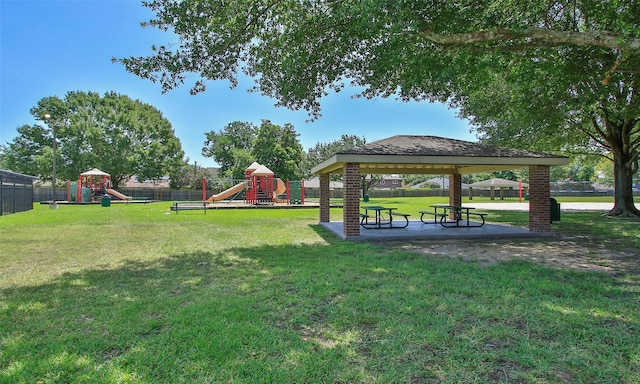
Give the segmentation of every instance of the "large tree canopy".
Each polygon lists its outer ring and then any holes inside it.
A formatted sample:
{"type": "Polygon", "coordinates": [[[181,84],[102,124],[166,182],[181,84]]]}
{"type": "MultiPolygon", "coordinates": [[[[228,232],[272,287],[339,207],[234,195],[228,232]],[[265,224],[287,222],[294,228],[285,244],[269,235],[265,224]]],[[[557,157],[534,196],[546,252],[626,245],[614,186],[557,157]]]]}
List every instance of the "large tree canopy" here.
{"type": "MultiPolygon", "coordinates": [[[[366,144],[366,140],[363,136],[362,138],[355,135],[350,135],[342,134],[340,139],[327,143],[318,143],[313,147],[308,149],[306,159],[308,165],[305,170],[306,172],[305,177],[310,177],[312,176],[310,172],[311,168],[330,158],[338,152],[350,149],[366,144]]],[[[336,180],[341,180],[341,175],[335,174],[330,176],[336,180]]]]}
{"type": "MultiPolygon", "coordinates": [[[[308,150],[306,157],[307,166],[305,166],[306,176],[310,177],[311,168],[330,158],[337,153],[363,145],[367,143],[366,138],[353,135],[342,134],[340,139],[327,143],[316,143],[316,145],[308,150]]],[[[363,198],[372,186],[382,180],[382,175],[378,175],[362,174],[360,185],[363,198]]],[[[334,174],[329,176],[334,180],[342,180],[342,175],[338,174],[334,174]]]]}
{"type": "Polygon", "coordinates": [[[213,158],[221,167],[220,171],[223,175],[230,176],[236,179],[243,179],[246,168],[255,161],[266,166],[282,179],[299,180],[303,175],[303,168],[305,155],[293,125],[287,123],[283,126],[276,125],[267,120],[263,120],[259,128],[248,122],[232,122],[219,132],[212,131],[205,133],[206,139],[202,154],[213,158]]]}
{"type": "Polygon", "coordinates": [[[237,179],[244,179],[246,168],[254,161],[254,157],[252,153],[253,144],[258,132],[258,127],[248,122],[235,121],[225,126],[220,132],[212,131],[205,133],[206,138],[202,152],[203,156],[212,157],[220,166],[220,174],[237,179]]]}
{"type": "Polygon", "coordinates": [[[143,3],[156,12],[156,18],[144,24],[176,32],[180,44],[155,46],[152,56],[120,59],[127,69],[141,77],[161,82],[164,91],[179,86],[194,72],[202,77],[193,84],[192,93],[203,91],[208,80],[227,79],[235,86],[240,70],[256,79],[255,90],[278,100],[279,105],[295,109],[304,108],[314,115],[319,115],[321,98],[331,90],[338,91],[347,83],[364,88],[363,97],[396,96],[405,99],[440,101],[460,109],[462,115],[471,119],[485,139],[521,146],[537,143],[539,148],[569,151],[590,150],[610,154],[616,169],[616,204],[611,214],[640,214],[633,204],[631,180],[637,169],[640,141],[640,103],[637,92],[640,57],[640,4],[637,0],[598,1],[565,0],[405,1],[399,0],[271,1],[239,0],[233,1],[157,0],[143,3]]]}
{"type": "Polygon", "coordinates": [[[26,124],[18,129],[19,134],[8,146],[5,152],[7,166],[16,171],[39,176],[44,179],[51,179],[53,132],[55,128],[57,139],[57,179],[77,180],[82,172],[92,168],[98,168],[110,174],[114,188],[134,174],[143,179],[152,179],[173,174],[184,162],[184,154],[179,140],[175,135],[170,123],[157,109],[147,104],[113,92],[105,93],[103,97],[99,93],[75,91],[67,93],[64,99],[48,97],[42,99],[30,111],[35,118],[45,122],[45,114],[51,115],[45,126],[39,125],[30,126],[26,124]]]}
{"type": "Polygon", "coordinates": [[[263,120],[260,127],[252,149],[252,153],[258,163],[265,165],[273,171],[280,179],[298,180],[302,177],[305,153],[301,144],[299,143],[298,134],[292,124],[288,123],[283,126],[277,125],[268,120],[263,120]]]}

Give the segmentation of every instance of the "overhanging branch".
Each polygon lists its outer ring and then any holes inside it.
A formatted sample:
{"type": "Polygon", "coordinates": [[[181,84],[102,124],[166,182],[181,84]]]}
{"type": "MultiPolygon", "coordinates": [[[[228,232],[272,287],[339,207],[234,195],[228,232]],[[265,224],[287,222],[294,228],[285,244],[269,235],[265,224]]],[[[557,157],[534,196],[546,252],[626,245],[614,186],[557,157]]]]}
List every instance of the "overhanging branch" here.
{"type": "Polygon", "coordinates": [[[439,45],[472,45],[482,43],[489,43],[512,42],[516,40],[530,40],[541,42],[546,46],[570,45],[599,47],[629,52],[640,52],[640,39],[604,31],[582,32],[553,30],[531,27],[519,31],[504,29],[467,33],[453,34],[443,34],[425,30],[418,31],[418,34],[427,40],[439,45]]]}
{"type": "Polygon", "coordinates": [[[578,129],[590,138],[600,145],[605,148],[609,148],[610,147],[609,143],[602,139],[605,138],[606,140],[607,136],[606,133],[602,130],[595,117],[596,116],[591,116],[591,122],[592,126],[599,136],[594,135],[591,131],[585,128],[578,124],[578,129]]]}

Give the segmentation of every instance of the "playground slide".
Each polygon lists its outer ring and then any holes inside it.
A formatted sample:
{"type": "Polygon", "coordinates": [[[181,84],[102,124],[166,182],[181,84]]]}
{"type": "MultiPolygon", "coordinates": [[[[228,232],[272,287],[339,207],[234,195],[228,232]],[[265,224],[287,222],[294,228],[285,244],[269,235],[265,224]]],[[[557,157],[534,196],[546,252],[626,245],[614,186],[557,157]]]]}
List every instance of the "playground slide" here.
{"type": "Polygon", "coordinates": [[[247,182],[242,182],[237,184],[228,189],[221,192],[215,195],[213,195],[207,199],[207,202],[213,202],[223,200],[226,198],[231,196],[241,191],[247,187],[247,182]]]}
{"type": "Polygon", "coordinates": [[[279,178],[277,178],[276,181],[276,189],[275,191],[276,195],[284,194],[286,191],[286,185],[284,181],[279,178]]]}
{"type": "Polygon", "coordinates": [[[278,195],[284,194],[286,191],[286,185],[282,179],[278,178],[276,180],[276,187],[274,192],[274,196],[273,198],[275,203],[288,203],[287,199],[282,199],[278,198],[278,195]]]}
{"type": "Polygon", "coordinates": [[[132,197],[125,195],[113,189],[106,189],[106,191],[109,195],[117,197],[118,199],[125,200],[132,200],[132,197]]]}

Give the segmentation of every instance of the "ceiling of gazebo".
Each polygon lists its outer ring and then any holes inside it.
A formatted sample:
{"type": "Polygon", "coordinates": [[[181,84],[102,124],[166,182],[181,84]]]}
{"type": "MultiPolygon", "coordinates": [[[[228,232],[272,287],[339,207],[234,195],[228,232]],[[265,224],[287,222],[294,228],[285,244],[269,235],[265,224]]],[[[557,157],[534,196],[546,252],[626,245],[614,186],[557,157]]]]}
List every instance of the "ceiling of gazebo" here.
{"type": "Polygon", "coordinates": [[[351,163],[360,163],[360,172],[364,174],[465,174],[523,168],[538,165],[566,165],[569,161],[568,157],[542,153],[432,136],[415,136],[399,135],[340,152],[313,168],[312,172],[318,174],[341,173],[344,164],[351,163]]]}

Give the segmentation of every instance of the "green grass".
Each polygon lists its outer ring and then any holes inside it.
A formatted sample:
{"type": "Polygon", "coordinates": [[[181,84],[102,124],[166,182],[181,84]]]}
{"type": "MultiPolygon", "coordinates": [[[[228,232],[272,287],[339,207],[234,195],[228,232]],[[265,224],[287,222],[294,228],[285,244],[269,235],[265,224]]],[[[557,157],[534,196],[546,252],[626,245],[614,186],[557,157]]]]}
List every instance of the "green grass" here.
{"type": "MultiPolygon", "coordinates": [[[[56,211],[37,205],[33,211],[0,217],[0,382],[13,383],[296,383],[328,382],[399,383],[425,382],[640,383],[640,282],[636,276],[615,276],[548,268],[529,262],[513,261],[487,267],[447,257],[421,256],[393,243],[375,245],[340,241],[317,225],[318,209],[193,211],[168,214],[169,202],[142,205],[62,206],[56,211]]],[[[630,247],[638,244],[638,221],[604,221],[599,213],[563,213],[562,221],[552,226],[561,233],[599,236],[630,247]]],[[[414,198],[388,201],[409,214],[439,201],[414,198]]],[[[526,224],[526,213],[493,211],[492,220],[526,224]]],[[[332,219],[341,220],[341,210],[332,209],[332,219]]]]}

